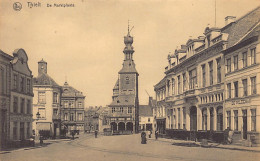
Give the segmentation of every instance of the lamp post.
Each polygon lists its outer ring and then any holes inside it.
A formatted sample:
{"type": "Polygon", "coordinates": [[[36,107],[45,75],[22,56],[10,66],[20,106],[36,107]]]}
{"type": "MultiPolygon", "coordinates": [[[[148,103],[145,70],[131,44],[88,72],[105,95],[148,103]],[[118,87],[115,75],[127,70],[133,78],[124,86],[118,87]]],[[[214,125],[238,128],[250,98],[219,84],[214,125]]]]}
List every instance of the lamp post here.
{"type": "MultiPolygon", "coordinates": [[[[40,116],[39,110],[36,114],[36,119],[33,119],[33,121],[37,121],[39,120],[40,116]]],[[[37,126],[37,122],[35,124],[35,135],[38,135],[39,131],[38,133],[37,126]]]]}

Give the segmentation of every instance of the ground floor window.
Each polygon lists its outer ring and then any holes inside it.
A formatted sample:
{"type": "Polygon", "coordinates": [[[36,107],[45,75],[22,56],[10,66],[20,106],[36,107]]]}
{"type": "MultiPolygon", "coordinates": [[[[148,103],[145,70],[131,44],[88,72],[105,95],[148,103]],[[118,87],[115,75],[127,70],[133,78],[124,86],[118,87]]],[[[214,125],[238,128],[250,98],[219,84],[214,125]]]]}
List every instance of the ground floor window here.
{"type": "Polygon", "coordinates": [[[234,130],[237,131],[238,131],[238,110],[234,110],[233,113],[234,111],[234,130]]]}
{"type": "Polygon", "coordinates": [[[24,137],[24,122],[20,122],[20,139],[22,140],[26,139],[24,137]]]}
{"type": "Polygon", "coordinates": [[[256,109],[251,109],[251,131],[256,131],[256,109]]]}
{"type": "Polygon", "coordinates": [[[30,122],[27,122],[27,131],[26,129],[27,133],[27,138],[30,138],[30,122]]]}
{"type": "Polygon", "coordinates": [[[227,128],[231,128],[231,111],[228,111],[226,112],[227,116],[227,128]]]}
{"type": "Polygon", "coordinates": [[[183,128],[185,131],[186,127],[186,109],[187,108],[183,107],[183,128]]]}
{"type": "Polygon", "coordinates": [[[223,107],[218,107],[217,110],[217,129],[218,131],[222,131],[223,129],[223,107]]]}
{"type": "Polygon", "coordinates": [[[180,115],[180,108],[178,108],[178,129],[180,129],[180,124],[181,120],[180,115]]]}
{"type": "Polygon", "coordinates": [[[207,130],[207,110],[205,107],[202,111],[202,130],[207,130]]]}
{"type": "Polygon", "coordinates": [[[17,140],[18,139],[17,136],[17,130],[18,126],[17,128],[17,122],[13,122],[13,140],[17,140]]]}

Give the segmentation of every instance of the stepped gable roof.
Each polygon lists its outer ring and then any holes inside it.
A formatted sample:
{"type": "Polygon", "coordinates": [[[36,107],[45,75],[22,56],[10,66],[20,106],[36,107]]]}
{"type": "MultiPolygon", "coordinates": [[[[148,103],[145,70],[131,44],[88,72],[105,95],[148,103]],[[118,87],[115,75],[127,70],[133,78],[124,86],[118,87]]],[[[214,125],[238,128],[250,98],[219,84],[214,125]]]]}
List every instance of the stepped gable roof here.
{"type": "Polygon", "coordinates": [[[119,79],[117,79],[117,81],[113,89],[119,89],[119,79]]]}
{"type": "Polygon", "coordinates": [[[153,114],[153,109],[152,111],[153,108],[151,106],[147,105],[139,105],[139,116],[142,116],[140,117],[145,116],[151,116],[152,118],[153,114]]]}
{"type": "Polygon", "coordinates": [[[69,85],[66,81],[62,87],[63,93],[62,92],[62,97],[86,97],[82,94],[83,93],[79,91],[71,86],[69,86],[69,85]]]}
{"type": "Polygon", "coordinates": [[[233,46],[238,42],[241,41],[242,38],[260,21],[260,6],[248,13],[234,22],[226,26],[222,29],[222,32],[227,33],[229,34],[227,48],[229,48],[233,46]]]}
{"type": "Polygon", "coordinates": [[[135,70],[135,65],[133,61],[134,60],[124,60],[123,64],[123,68],[118,72],[121,73],[138,73],[136,69],[135,70]]]}
{"type": "Polygon", "coordinates": [[[110,105],[111,106],[135,106],[135,96],[133,95],[119,95],[115,100],[114,99],[110,105]]]}
{"type": "Polygon", "coordinates": [[[42,85],[47,86],[60,87],[48,74],[42,73],[41,75],[37,75],[39,76],[33,79],[34,85],[42,85]]]}

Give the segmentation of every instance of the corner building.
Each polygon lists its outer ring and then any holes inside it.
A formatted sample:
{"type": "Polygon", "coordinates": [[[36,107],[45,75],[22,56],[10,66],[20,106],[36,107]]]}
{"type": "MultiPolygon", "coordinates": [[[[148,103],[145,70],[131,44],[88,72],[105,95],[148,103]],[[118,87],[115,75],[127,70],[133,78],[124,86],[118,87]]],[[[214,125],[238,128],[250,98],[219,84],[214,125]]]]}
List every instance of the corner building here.
{"type": "Polygon", "coordinates": [[[125,47],[123,52],[125,57],[124,58],[123,67],[118,73],[118,79],[113,89],[112,104],[108,105],[109,109],[109,115],[111,128],[114,133],[121,133],[119,134],[130,133],[134,131],[138,133],[139,121],[139,110],[138,87],[138,78],[139,74],[135,68],[135,64],[133,58],[133,54],[134,52],[132,44],[133,42],[133,38],[130,33],[128,29],[128,34],[124,38],[125,47]]]}
{"type": "MultiPolygon", "coordinates": [[[[253,27],[253,23],[246,23],[253,18],[259,20],[259,15],[257,18],[258,8],[235,22],[235,17],[230,16],[226,17],[226,24],[223,28],[211,27],[213,28],[207,27],[202,35],[194,39],[190,39],[179,49],[177,48],[173,54],[168,56],[168,65],[165,69],[165,76],[160,82],[155,85],[154,89],[156,93],[157,107],[155,111],[157,128],[160,134],[185,139],[189,139],[193,140],[207,138],[219,142],[223,142],[223,131],[226,127],[225,99],[226,97],[225,92],[226,88],[225,84],[227,74],[225,74],[226,67],[224,55],[228,49],[230,43],[234,41],[239,41],[244,35],[239,33],[247,32],[250,27],[253,27]],[[240,23],[242,20],[244,23],[240,23]]],[[[241,77],[241,75],[236,75],[237,77],[241,77]]],[[[257,20],[254,21],[256,24],[257,20]]]]}
{"type": "Polygon", "coordinates": [[[33,90],[34,94],[33,105],[33,114],[34,118],[33,129],[35,130],[36,136],[39,136],[39,132],[42,131],[49,137],[59,137],[60,135],[61,119],[60,112],[61,114],[60,106],[61,108],[61,86],[58,85],[47,73],[47,62],[43,60],[42,60],[38,62],[38,76],[34,78],[33,90]],[[39,118],[35,117],[38,112],[40,114],[39,118]]]}
{"type": "Polygon", "coordinates": [[[228,41],[227,48],[224,52],[225,62],[225,110],[224,114],[225,118],[224,125],[226,129],[228,127],[232,130],[234,130],[235,136],[238,140],[243,141],[247,140],[252,142],[252,144],[259,144],[260,120],[260,98],[259,94],[260,86],[260,60],[259,56],[260,50],[259,38],[260,24],[259,22],[260,18],[260,6],[258,8],[252,11],[245,16],[239,19],[235,22],[230,24],[229,27],[234,29],[231,32],[230,41],[228,41]],[[238,36],[241,39],[237,39],[238,36]]]}
{"type": "Polygon", "coordinates": [[[1,61],[0,62],[0,96],[1,106],[0,104],[1,112],[0,110],[1,118],[1,128],[0,132],[1,138],[1,147],[14,146],[19,146],[23,142],[28,139],[32,136],[32,99],[33,95],[32,86],[32,73],[28,65],[28,57],[26,53],[23,49],[18,49],[13,52],[13,57],[1,51],[0,52],[1,61]]]}

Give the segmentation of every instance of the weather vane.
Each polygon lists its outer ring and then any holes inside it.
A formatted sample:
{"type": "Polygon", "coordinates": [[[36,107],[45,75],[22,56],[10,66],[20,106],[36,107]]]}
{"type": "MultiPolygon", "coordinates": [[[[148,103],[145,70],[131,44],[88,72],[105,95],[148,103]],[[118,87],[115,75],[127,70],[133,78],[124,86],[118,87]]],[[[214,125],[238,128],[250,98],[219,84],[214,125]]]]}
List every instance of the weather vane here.
{"type": "Polygon", "coordinates": [[[129,24],[130,20],[128,20],[128,34],[130,34],[130,33],[134,27],[133,25],[132,27],[129,31],[129,27],[130,25],[129,24]]]}

